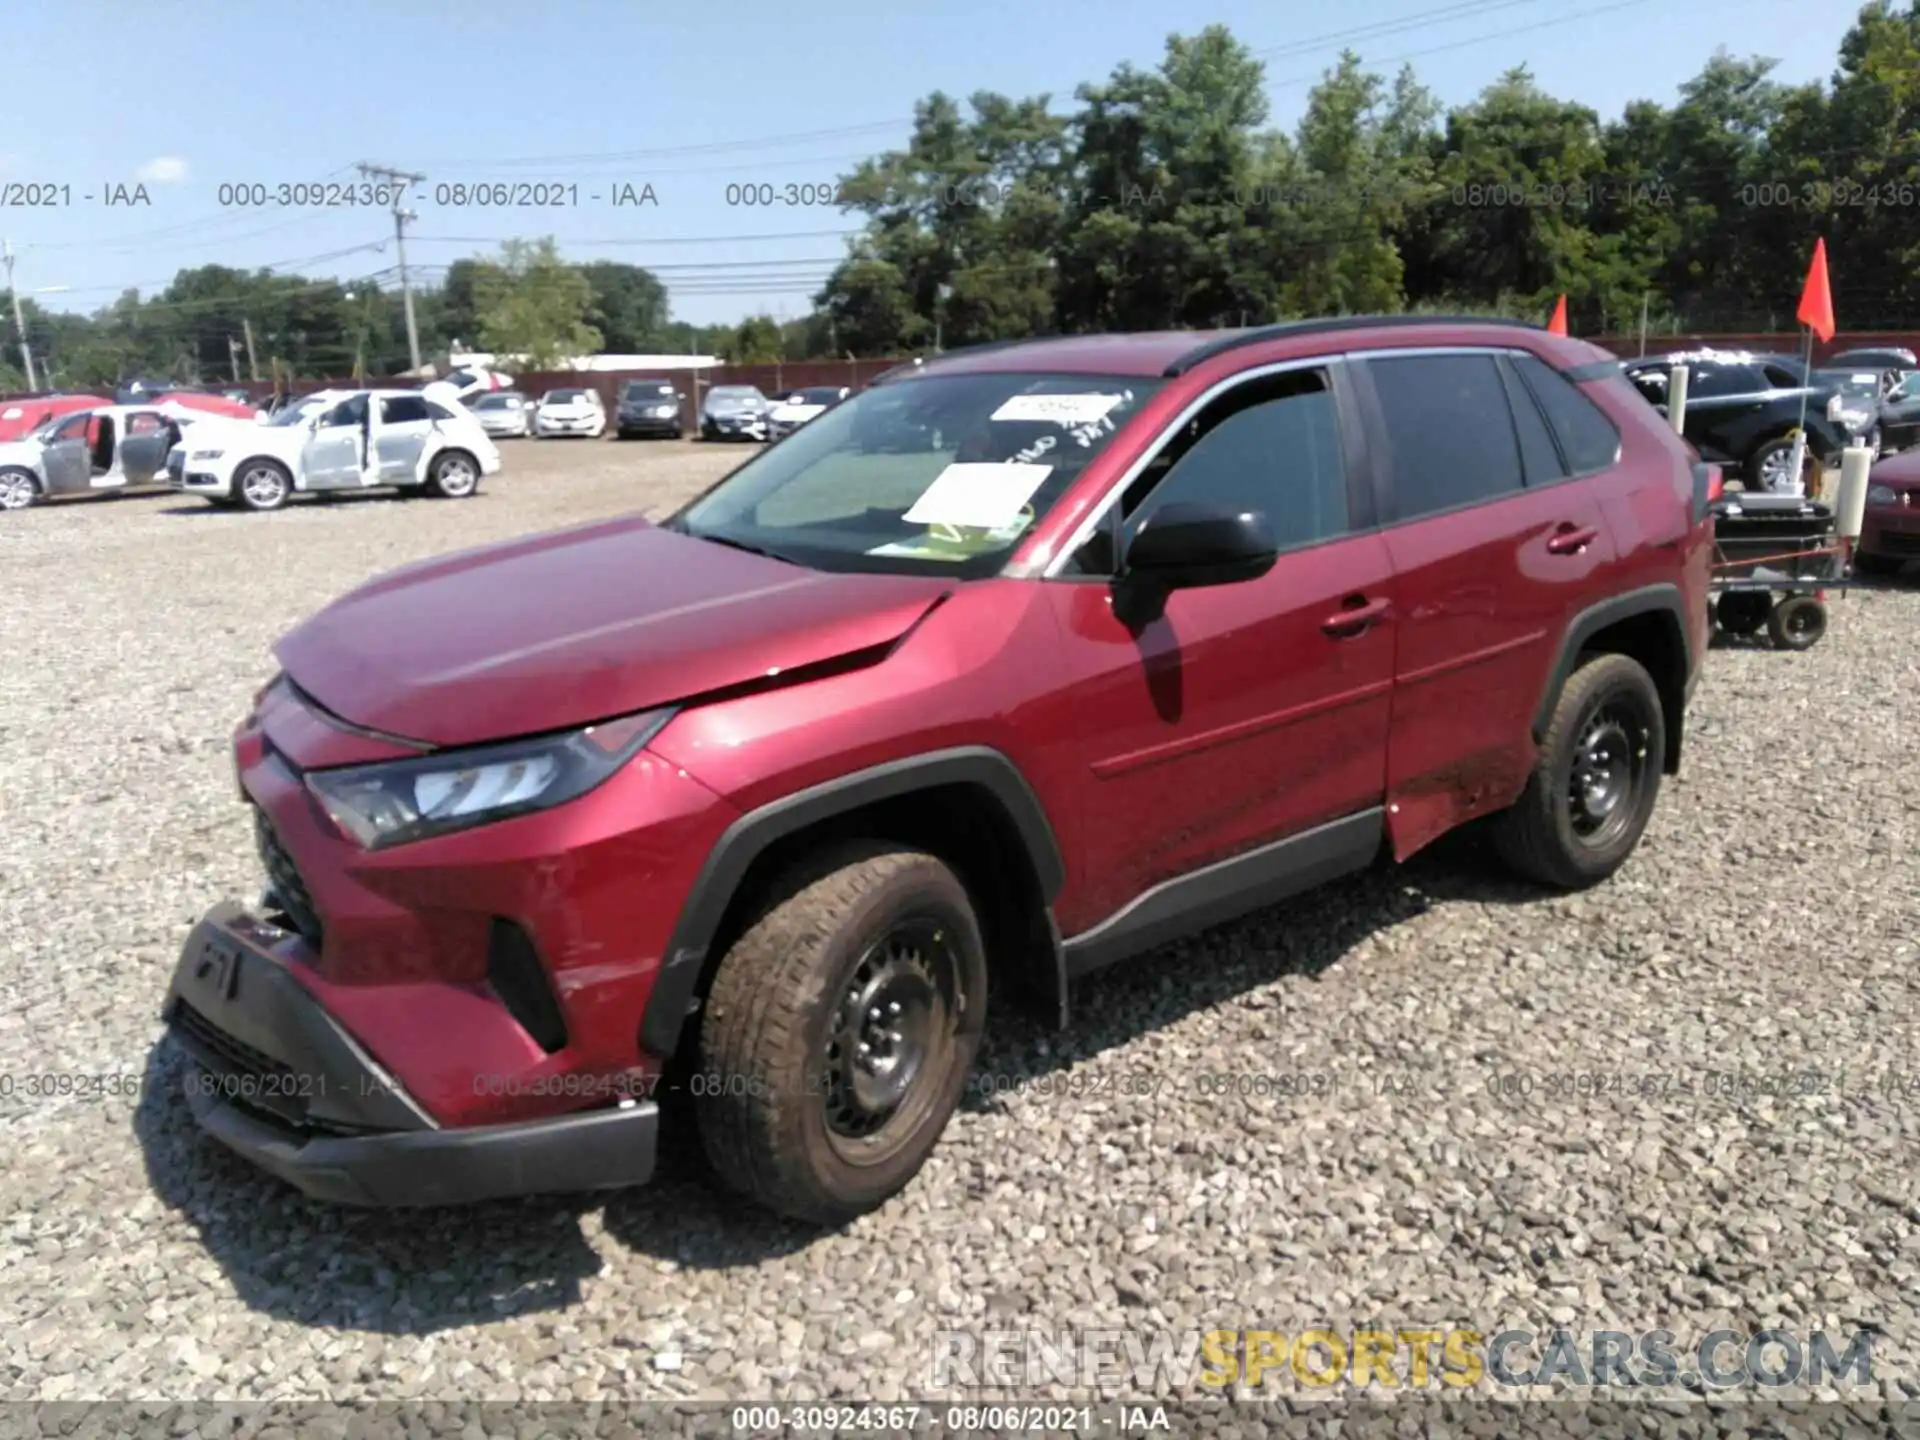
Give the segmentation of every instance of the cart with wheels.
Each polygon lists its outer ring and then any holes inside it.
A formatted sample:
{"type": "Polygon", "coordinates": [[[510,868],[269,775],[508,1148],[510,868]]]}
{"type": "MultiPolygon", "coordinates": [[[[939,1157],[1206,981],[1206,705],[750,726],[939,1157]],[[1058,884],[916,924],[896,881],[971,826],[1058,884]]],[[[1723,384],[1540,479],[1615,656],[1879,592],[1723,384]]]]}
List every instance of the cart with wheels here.
{"type": "Polygon", "coordinates": [[[1838,533],[1833,506],[1798,496],[1739,492],[1723,496],[1712,505],[1716,538],[1710,579],[1715,621],[1724,633],[1743,637],[1765,630],[1776,648],[1800,651],[1813,647],[1827,632],[1827,594],[1851,588],[1845,546],[1838,533]]]}

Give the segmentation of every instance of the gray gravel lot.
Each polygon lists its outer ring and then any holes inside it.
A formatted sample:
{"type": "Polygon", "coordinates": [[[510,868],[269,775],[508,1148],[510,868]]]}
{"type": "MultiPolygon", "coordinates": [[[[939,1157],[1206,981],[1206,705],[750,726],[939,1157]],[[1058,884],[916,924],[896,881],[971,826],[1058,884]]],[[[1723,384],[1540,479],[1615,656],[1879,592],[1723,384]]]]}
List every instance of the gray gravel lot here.
{"type": "Polygon", "coordinates": [[[412,558],[681,499],[741,457],[710,445],[510,443],[507,472],[471,501],[360,499],[240,516],[168,495],[61,504],[0,518],[0,1071],[17,1079],[0,1104],[0,1396],[21,1400],[925,1396],[936,1330],[1471,1327],[1875,1329],[1875,1372],[1888,1399],[1920,1395],[1920,1186],[1913,1161],[1919,1133],[1920,582],[1862,592],[1837,606],[1829,639],[1805,655],[1718,648],[1695,706],[1685,775],[1669,787],[1639,855],[1613,883],[1579,898],[1544,898],[1507,882],[1470,837],[1202,937],[1083,987],[1077,1028],[1060,1038],[1003,1013],[993,1028],[978,1095],[908,1193],[843,1233],[820,1236],[717,1200],[683,1152],[662,1184],[618,1197],[395,1215],[323,1209],[198,1140],[178,1095],[179,1058],[159,1041],[156,1011],[185,930],[210,905],[260,886],[226,745],[281,632],[335,593],[412,558]],[[137,1078],[138,1095],[29,1098],[18,1078],[48,1072],[137,1078]],[[1567,1094],[1554,1077],[1596,1076],[1602,1094],[1567,1094]],[[1749,1094],[1708,1093],[1730,1072],[1756,1085],[1749,1094]]]}

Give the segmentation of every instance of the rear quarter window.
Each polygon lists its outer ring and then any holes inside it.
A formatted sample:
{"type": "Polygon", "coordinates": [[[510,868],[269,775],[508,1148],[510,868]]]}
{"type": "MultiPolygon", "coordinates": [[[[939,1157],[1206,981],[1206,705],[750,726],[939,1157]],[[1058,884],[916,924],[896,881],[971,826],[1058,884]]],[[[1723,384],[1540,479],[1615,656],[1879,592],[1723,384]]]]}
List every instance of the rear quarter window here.
{"type": "Polygon", "coordinates": [[[1546,417],[1566,461],[1568,472],[1575,476],[1608,468],[1618,461],[1621,439],[1611,420],[1569,380],[1534,356],[1516,357],[1515,366],[1546,417]]]}

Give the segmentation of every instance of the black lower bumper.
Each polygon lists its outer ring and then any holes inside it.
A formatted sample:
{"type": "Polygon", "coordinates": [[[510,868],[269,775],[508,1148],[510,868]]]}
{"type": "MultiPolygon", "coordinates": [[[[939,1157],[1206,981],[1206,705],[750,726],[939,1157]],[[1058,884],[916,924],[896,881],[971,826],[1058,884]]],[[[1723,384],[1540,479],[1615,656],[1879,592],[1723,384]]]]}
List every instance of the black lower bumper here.
{"type": "Polygon", "coordinates": [[[621,438],[639,437],[678,438],[683,431],[679,418],[665,419],[646,417],[630,419],[619,419],[616,423],[616,433],[621,438]]]}
{"type": "Polygon", "coordinates": [[[187,1081],[188,1101],[202,1129],[231,1149],[316,1199],[371,1207],[457,1204],[530,1193],[566,1193],[641,1185],[652,1177],[657,1141],[658,1107],[641,1103],[504,1125],[444,1129],[325,1011],[275,951],[291,938],[230,903],[210,911],[189,936],[162,1011],[174,1039],[195,1063],[187,1081]]]}

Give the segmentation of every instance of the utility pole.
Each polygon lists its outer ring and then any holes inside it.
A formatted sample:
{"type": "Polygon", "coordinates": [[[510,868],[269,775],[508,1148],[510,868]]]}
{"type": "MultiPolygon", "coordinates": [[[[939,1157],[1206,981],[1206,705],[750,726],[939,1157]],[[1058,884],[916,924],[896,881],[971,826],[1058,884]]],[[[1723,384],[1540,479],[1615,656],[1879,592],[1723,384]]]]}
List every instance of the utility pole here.
{"type": "Polygon", "coordinates": [[[254,346],[253,334],[249,317],[243,317],[243,325],[248,363],[250,380],[258,382],[260,378],[254,346]]]}
{"type": "Polygon", "coordinates": [[[1639,333],[1639,353],[1641,357],[1645,357],[1647,336],[1649,303],[1649,295],[1643,292],[1639,333]]]}
{"type": "Polygon", "coordinates": [[[399,171],[391,167],[374,165],[362,162],[357,167],[361,174],[370,179],[381,179],[393,184],[393,210],[396,240],[396,252],[409,345],[412,371],[418,372],[422,364],[413,297],[408,273],[404,240],[406,224],[418,219],[417,213],[403,207],[406,185],[421,182],[426,178],[423,174],[399,171]]]}
{"type": "Polygon", "coordinates": [[[9,239],[4,244],[4,259],[14,319],[19,337],[20,351],[23,363],[28,391],[37,391],[38,387],[19,294],[13,281],[14,256],[9,239]]]}
{"type": "Polygon", "coordinates": [[[240,346],[235,337],[230,334],[227,338],[229,349],[231,374],[233,381],[237,384],[239,380],[239,352],[240,346]]]}

